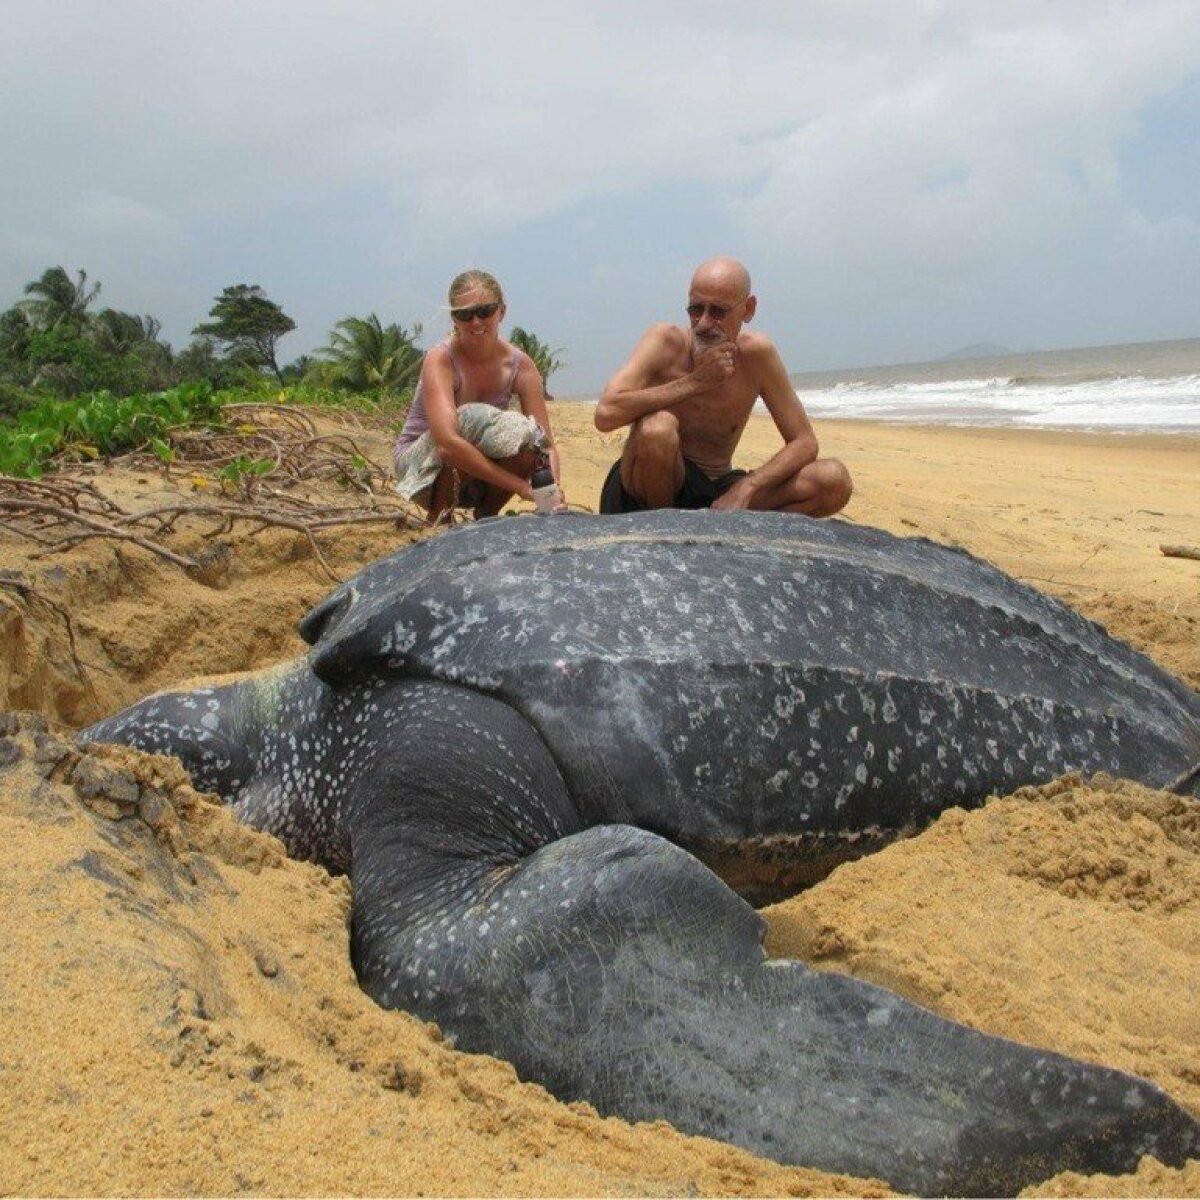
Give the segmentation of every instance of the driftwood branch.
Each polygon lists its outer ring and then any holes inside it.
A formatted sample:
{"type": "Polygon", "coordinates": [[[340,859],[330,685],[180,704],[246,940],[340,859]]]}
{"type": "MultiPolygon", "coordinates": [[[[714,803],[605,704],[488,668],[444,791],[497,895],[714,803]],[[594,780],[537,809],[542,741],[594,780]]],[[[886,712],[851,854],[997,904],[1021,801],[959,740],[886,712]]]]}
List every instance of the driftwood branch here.
{"type": "Polygon", "coordinates": [[[126,511],[85,482],[62,476],[55,481],[52,490],[43,484],[0,476],[0,509],[6,529],[39,545],[34,557],[61,552],[92,538],[130,542],[190,573],[202,573],[202,564],[169,548],[162,540],[175,532],[180,521],[199,521],[208,526],[205,537],[229,533],[237,523],[247,525],[252,537],[270,527],[291,530],[305,537],[319,566],[332,582],[338,579],[315,536],[318,532],[342,526],[388,523],[413,530],[424,526],[424,517],[409,505],[373,500],[370,505],[334,505],[307,501],[295,496],[248,498],[242,502],[219,500],[161,505],[144,510],[126,511]]]}
{"type": "Polygon", "coordinates": [[[1160,551],[1164,556],[1196,560],[1200,560],[1200,547],[1178,544],[1161,544],[1160,551]]]}
{"type": "Polygon", "coordinates": [[[40,605],[54,613],[64,624],[67,635],[70,655],[78,679],[92,700],[96,700],[95,688],[80,657],[72,620],[67,610],[44,596],[18,572],[4,571],[0,573],[0,587],[16,597],[19,601],[31,606],[40,605]]]}

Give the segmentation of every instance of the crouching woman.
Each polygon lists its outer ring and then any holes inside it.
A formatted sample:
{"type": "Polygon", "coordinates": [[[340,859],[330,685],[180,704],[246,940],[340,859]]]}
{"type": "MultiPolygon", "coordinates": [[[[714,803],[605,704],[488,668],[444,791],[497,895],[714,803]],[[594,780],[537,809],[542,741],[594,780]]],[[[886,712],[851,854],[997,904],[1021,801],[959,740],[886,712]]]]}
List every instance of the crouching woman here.
{"type": "Polygon", "coordinates": [[[530,358],[498,335],[506,310],[500,284],[487,272],[472,270],[455,277],[448,291],[453,328],[448,340],[428,350],[407,420],[394,448],[398,493],[426,508],[431,524],[452,507],[470,507],[477,518],[496,514],[513,495],[532,500],[531,475],[547,461],[559,487],[559,504],[563,504],[558,458],[553,443],[540,373],[530,358]]]}

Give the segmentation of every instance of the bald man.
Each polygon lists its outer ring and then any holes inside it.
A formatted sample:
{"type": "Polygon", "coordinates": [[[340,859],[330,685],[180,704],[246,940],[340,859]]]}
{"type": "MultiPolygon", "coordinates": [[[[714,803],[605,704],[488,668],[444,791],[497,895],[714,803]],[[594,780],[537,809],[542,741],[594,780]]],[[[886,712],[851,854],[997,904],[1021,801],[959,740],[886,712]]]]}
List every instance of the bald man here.
{"type": "Polygon", "coordinates": [[[849,473],[839,460],[818,458],[818,441],[775,346],[767,336],[742,328],[754,316],[757,304],[746,267],[731,258],[717,258],[700,265],[692,278],[687,301],[688,329],[664,322],[648,329],[626,364],[608,382],[595,411],[595,425],[602,433],[631,426],[621,459],[612,467],[602,490],[600,512],[617,513],[667,507],[774,510],[824,517],[843,509],[853,489],[849,473]],[[755,403],[761,396],[785,444],[770,460],[751,473],[733,469],[732,457],[755,403]]]}

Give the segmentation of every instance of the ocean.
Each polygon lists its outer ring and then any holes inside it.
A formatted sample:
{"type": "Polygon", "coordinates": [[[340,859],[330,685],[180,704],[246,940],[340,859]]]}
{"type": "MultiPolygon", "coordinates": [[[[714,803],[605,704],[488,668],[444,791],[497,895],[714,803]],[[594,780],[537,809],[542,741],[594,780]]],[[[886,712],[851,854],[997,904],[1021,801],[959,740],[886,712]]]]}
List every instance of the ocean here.
{"type": "Polygon", "coordinates": [[[1014,354],[794,374],[790,376],[810,417],[971,426],[1001,426],[1117,432],[1200,433],[1200,338],[1182,340],[1014,354]]]}

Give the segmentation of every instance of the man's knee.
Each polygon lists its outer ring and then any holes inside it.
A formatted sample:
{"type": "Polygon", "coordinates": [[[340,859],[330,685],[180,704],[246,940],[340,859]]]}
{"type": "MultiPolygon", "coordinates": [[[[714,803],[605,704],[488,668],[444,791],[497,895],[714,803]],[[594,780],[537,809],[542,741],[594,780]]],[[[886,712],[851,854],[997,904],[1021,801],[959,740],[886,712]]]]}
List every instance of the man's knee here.
{"type": "Polygon", "coordinates": [[[819,516],[828,516],[840,511],[846,506],[853,492],[853,483],[848,470],[840,460],[830,458],[818,460],[809,466],[810,476],[818,487],[819,516]]]}
{"type": "Polygon", "coordinates": [[[659,411],[648,414],[637,421],[631,441],[637,454],[648,452],[656,457],[672,458],[679,452],[680,442],[678,418],[670,412],[659,411]]]}

